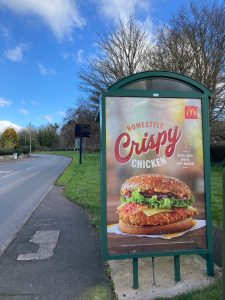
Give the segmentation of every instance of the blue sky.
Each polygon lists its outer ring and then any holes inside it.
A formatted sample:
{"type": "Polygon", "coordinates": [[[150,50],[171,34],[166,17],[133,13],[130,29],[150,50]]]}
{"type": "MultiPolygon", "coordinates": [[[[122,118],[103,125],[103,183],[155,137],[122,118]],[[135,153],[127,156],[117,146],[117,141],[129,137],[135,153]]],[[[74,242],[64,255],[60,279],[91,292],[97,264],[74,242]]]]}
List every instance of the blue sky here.
{"type": "Polygon", "coordinates": [[[119,15],[123,18],[132,13],[146,26],[151,26],[151,24],[164,23],[172,16],[181,5],[185,4],[188,0],[89,0],[83,1],[79,0],[0,0],[0,121],[7,120],[23,127],[27,126],[30,122],[37,127],[48,123],[61,122],[67,109],[75,106],[81,94],[78,87],[78,77],[79,71],[86,59],[97,52],[95,44],[100,32],[108,32],[113,25],[118,21],[119,15]]]}

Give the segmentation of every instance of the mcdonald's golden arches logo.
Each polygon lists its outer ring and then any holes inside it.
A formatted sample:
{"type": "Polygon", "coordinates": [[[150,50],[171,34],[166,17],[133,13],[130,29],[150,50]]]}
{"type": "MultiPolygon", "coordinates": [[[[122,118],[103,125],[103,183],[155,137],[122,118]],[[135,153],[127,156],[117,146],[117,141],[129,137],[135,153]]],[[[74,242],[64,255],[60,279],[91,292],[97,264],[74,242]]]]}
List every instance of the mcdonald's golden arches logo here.
{"type": "Polygon", "coordinates": [[[198,106],[185,106],[185,119],[198,119],[198,106]]]}

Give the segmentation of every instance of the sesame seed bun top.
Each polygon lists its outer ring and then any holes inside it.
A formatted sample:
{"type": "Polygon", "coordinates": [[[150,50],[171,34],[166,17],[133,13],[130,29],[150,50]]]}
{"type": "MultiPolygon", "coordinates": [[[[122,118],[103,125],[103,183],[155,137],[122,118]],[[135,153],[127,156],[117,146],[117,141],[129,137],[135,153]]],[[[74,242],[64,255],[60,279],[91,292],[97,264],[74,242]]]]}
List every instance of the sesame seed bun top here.
{"type": "Polygon", "coordinates": [[[128,192],[131,192],[138,189],[141,192],[149,191],[159,193],[171,193],[179,197],[186,196],[188,200],[189,199],[191,198],[191,191],[189,187],[182,181],[181,181],[176,178],[163,175],[155,174],[144,174],[136,176],[135,176],[128,179],[124,182],[121,188],[121,196],[125,196],[128,192]]]}

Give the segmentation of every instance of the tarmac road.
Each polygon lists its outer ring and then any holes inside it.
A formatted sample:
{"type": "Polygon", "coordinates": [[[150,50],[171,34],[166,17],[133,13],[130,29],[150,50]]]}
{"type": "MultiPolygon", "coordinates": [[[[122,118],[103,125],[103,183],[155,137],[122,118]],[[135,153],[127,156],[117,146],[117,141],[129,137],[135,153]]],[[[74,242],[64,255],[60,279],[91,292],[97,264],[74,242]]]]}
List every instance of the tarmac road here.
{"type": "Polygon", "coordinates": [[[67,157],[47,155],[35,155],[28,159],[15,161],[3,162],[0,163],[0,256],[34,211],[51,188],[54,182],[70,162],[71,159],[67,157]]]}
{"type": "MultiPolygon", "coordinates": [[[[103,299],[108,300],[115,299],[111,289],[111,283],[107,273],[106,267],[101,257],[99,233],[91,226],[87,212],[81,207],[66,199],[63,194],[63,187],[53,186],[49,192],[43,198],[40,204],[31,215],[26,223],[21,229],[0,258],[0,300],[74,300],[103,299]]],[[[39,183],[40,177],[44,177],[41,185],[47,184],[51,167],[55,170],[55,178],[57,177],[56,171],[63,167],[68,161],[61,162],[61,158],[55,158],[43,157],[33,162],[33,166],[39,170],[38,165],[42,164],[39,174],[36,179],[39,183]]],[[[32,174],[30,170],[23,169],[20,174],[27,178],[25,182],[30,180],[32,174]],[[30,175],[26,177],[26,172],[30,175]]],[[[16,206],[20,206],[19,205],[15,199],[16,206]]],[[[29,199],[34,197],[30,194],[29,199]]],[[[19,182],[20,178],[15,177],[19,182]]],[[[12,169],[15,173],[17,169],[12,169]]]]}

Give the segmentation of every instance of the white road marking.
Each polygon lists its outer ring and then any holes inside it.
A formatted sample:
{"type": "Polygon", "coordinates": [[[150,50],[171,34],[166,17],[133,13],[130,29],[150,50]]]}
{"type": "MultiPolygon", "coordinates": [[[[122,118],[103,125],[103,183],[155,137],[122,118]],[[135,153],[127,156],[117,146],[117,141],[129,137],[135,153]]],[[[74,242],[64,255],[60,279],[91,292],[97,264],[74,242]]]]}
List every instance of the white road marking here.
{"type": "Polygon", "coordinates": [[[1,177],[4,178],[17,174],[21,172],[22,171],[16,171],[18,172],[14,172],[10,174],[3,176],[1,177]]]}
{"type": "MultiPolygon", "coordinates": [[[[0,174],[8,174],[5,176],[3,176],[3,178],[14,175],[14,174],[18,174],[18,173],[23,171],[21,170],[17,171],[9,170],[3,170],[5,171],[0,171],[0,174]]],[[[30,170],[36,167],[32,166],[32,167],[26,168],[25,171],[30,170]]]]}
{"type": "Polygon", "coordinates": [[[39,244],[39,248],[37,252],[36,253],[20,254],[17,258],[18,261],[38,260],[41,260],[49,258],[54,254],[54,250],[57,244],[60,232],[59,230],[54,230],[50,231],[37,231],[30,240],[30,242],[34,243],[39,244]]]}
{"type": "Polygon", "coordinates": [[[29,170],[35,168],[34,166],[30,167],[25,169],[25,170],[29,170]]]}

